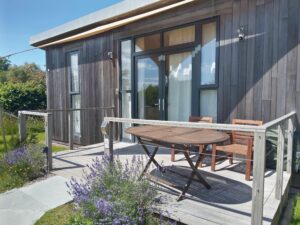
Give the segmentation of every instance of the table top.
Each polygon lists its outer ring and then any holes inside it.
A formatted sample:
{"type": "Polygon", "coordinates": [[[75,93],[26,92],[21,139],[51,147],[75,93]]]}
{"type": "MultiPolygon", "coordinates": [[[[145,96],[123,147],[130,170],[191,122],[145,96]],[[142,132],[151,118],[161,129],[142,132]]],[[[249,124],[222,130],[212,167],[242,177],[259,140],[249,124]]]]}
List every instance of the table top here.
{"type": "Polygon", "coordinates": [[[137,126],[126,129],[126,133],[128,133],[141,138],[149,139],[155,141],[159,141],[174,144],[190,145],[213,144],[221,143],[229,139],[229,135],[223,132],[212,130],[207,129],[189,128],[178,127],[162,126],[144,125],[146,126],[137,126]]]}

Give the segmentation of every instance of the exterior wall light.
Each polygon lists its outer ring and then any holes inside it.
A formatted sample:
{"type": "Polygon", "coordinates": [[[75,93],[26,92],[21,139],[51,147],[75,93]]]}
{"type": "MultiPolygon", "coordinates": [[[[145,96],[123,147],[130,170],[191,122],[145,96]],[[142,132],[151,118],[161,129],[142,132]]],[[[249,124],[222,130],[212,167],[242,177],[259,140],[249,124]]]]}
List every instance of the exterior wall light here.
{"type": "Polygon", "coordinates": [[[245,27],[241,26],[241,27],[237,29],[237,32],[239,41],[241,41],[245,40],[245,27]]]}
{"type": "Polygon", "coordinates": [[[109,52],[107,53],[110,60],[113,60],[113,52],[109,52]]]}

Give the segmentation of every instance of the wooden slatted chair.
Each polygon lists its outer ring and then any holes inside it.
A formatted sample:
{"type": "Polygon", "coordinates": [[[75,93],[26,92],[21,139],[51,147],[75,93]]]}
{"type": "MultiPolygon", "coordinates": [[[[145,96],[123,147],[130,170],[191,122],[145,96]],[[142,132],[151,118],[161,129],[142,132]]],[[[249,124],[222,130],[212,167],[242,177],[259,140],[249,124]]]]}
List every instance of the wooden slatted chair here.
{"type": "MultiPolygon", "coordinates": [[[[189,122],[196,122],[211,123],[213,122],[213,118],[208,116],[190,116],[189,118],[189,122]]],[[[172,146],[171,151],[171,161],[174,162],[175,160],[175,155],[179,152],[174,149],[174,146],[172,146]]],[[[200,155],[203,151],[204,147],[205,146],[201,145],[199,147],[199,153],[200,155]]],[[[202,162],[201,162],[199,167],[202,167],[202,162]]]]}
{"type": "MultiPolygon", "coordinates": [[[[233,164],[233,154],[237,154],[245,156],[246,162],[246,167],[245,178],[248,182],[250,179],[252,167],[253,145],[253,138],[254,134],[250,132],[242,132],[232,131],[231,140],[231,144],[219,146],[213,145],[212,153],[211,170],[215,172],[216,159],[216,155],[220,152],[225,152],[227,155],[229,159],[230,164],[233,164]]],[[[262,121],[252,120],[233,119],[231,124],[245,125],[250,125],[259,126],[263,124],[263,122],[262,121]]]]}

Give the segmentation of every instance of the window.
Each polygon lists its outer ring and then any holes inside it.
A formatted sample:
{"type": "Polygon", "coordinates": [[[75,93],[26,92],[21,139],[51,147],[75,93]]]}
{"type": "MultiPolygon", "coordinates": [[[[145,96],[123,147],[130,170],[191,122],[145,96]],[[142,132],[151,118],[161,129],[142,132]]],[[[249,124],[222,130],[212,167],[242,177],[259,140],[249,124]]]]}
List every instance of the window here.
{"type": "Polygon", "coordinates": [[[195,26],[193,25],[194,26],[190,26],[172,30],[164,33],[164,45],[165,47],[177,45],[181,44],[190,43],[195,41],[195,26]]]}
{"type": "Polygon", "coordinates": [[[217,83],[216,82],[215,76],[216,78],[216,22],[211,22],[213,23],[209,23],[202,25],[202,32],[201,63],[201,85],[209,85],[217,83]]]}
{"type": "Polygon", "coordinates": [[[160,48],[160,34],[158,33],[156,34],[154,34],[141,37],[136,39],[135,46],[135,51],[138,52],[150,50],[160,48]]]}
{"type": "MultiPolygon", "coordinates": [[[[68,64],[68,68],[69,84],[70,94],[71,108],[74,109],[79,109],[81,108],[80,87],[79,64],[79,53],[78,51],[74,51],[67,54],[68,60],[67,58],[68,64]]],[[[74,136],[76,137],[80,136],[81,132],[81,127],[80,122],[81,124],[80,115],[80,110],[77,110],[73,111],[73,128],[74,136]]]]}
{"type": "MultiPolygon", "coordinates": [[[[131,118],[132,116],[131,110],[132,108],[131,98],[132,96],[131,89],[131,85],[132,71],[131,67],[132,59],[131,61],[132,47],[131,49],[132,41],[130,40],[125,40],[121,42],[121,107],[122,117],[125,118],[131,118]]],[[[127,134],[125,131],[129,126],[130,128],[130,124],[122,124],[122,137],[126,139],[131,139],[131,135],[127,134]]]]}
{"type": "Polygon", "coordinates": [[[200,115],[213,117],[214,121],[217,121],[217,90],[215,89],[211,90],[201,90],[200,93],[200,115]]]}
{"type": "Polygon", "coordinates": [[[200,60],[201,58],[200,81],[200,115],[207,116],[212,116],[214,119],[214,121],[217,121],[217,97],[216,74],[216,62],[217,40],[216,31],[217,27],[216,22],[211,22],[202,25],[201,40],[201,55],[200,60]],[[209,89],[206,88],[209,87],[209,89]]]}

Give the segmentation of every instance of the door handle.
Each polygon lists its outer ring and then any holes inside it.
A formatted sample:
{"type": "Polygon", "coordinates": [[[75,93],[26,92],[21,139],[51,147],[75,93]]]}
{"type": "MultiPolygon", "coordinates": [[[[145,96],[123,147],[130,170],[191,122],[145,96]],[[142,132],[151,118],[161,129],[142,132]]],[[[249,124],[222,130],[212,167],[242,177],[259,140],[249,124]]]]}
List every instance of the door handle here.
{"type": "Polygon", "coordinates": [[[158,108],[160,111],[161,106],[160,108],[161,105],[160,103],[161,103],[159,98],[158,103],[158,108]]]}

